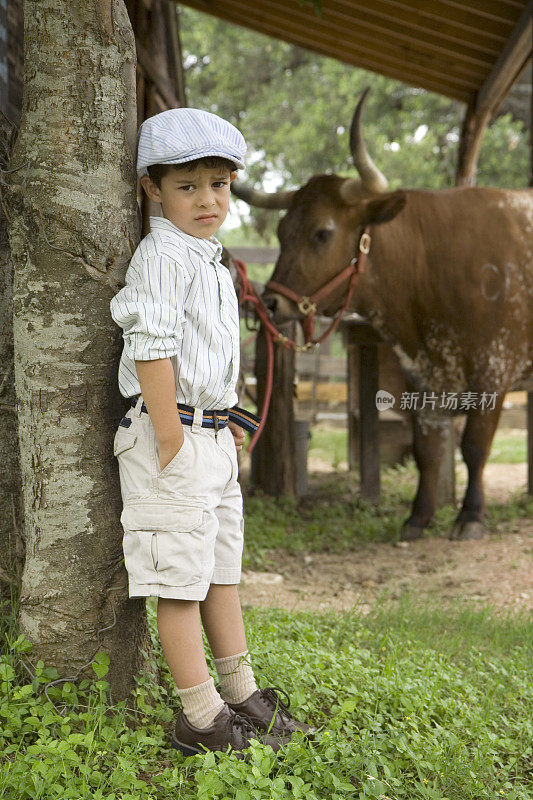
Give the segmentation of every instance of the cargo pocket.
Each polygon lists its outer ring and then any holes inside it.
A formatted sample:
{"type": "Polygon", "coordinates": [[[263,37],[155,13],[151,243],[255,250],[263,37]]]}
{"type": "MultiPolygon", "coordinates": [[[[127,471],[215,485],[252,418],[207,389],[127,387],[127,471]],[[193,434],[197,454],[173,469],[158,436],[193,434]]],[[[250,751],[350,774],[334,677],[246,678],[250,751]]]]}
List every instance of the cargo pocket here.
{"type": "Polygon", "coordinates": [[[131,448],[135,445],[137,438],[136,434],[123,427],[119,427],[114,438],[114,455],[117,457],[131,448]]]}
{"type": "Polygon", "coordinates": [[[153,502],[147,501],[127,504],[124,508],[121,517],[124,530],[123,548],[126,568],[136,583],[143,584],[159,584],[167,586],[183,586],[201,582],[205,558],[205,533],[202,525],[203,517],[202,505],[192,503],[188,500],[164,502],[159,499],[153,502]]]}

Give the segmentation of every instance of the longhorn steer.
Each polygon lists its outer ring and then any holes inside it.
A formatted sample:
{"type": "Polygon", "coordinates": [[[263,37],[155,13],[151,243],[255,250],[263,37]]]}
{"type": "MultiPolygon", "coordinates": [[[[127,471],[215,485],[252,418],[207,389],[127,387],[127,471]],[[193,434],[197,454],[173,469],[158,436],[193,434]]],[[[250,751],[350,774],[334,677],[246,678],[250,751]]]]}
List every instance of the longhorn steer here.
{"type": "MultiPolygon", "coordinates": [[[[360,118],[366,92],[355,110],[351,132],[352,153],[361,179],[346,179],[333,175],[317,175],[297,191],[271,195],[236,186],[235,193],[249,202],[271,208],[289,208],[277,227],[281,250],[272,279],[300,295],[310,296],[351,262],[364,226],[371,226],[372,242],[365,272],[359,279],[349,308],[365,317],[392,345],[399,358],[410,392],[419,392],[419,408],[413,412],[414,454],[419,473],[419,484],[410,515],[402,527],[402,539],[419,538],[435,512],[438,469],[442,456],[445,417],[452,412],[455,392],[459,412],[471,400],[460,448],[468,470],[468,488],[451,534],[451,539],[478,539],[484,534],[484,501],[482,477],[506,392],[531,376],[533,360],[533,191],[490,188],[460,188],[436,191],[411,190],[387,193],[387,182],[368,156],[361,134],[360,118]]],[[[266,300],[273,309],[277,321],[301,316],[295,303],[280,295],[267,292],[266,300]]],[[[324,301],[319,311],[333,316],[341,306],[347,283],[324,301]]]]}

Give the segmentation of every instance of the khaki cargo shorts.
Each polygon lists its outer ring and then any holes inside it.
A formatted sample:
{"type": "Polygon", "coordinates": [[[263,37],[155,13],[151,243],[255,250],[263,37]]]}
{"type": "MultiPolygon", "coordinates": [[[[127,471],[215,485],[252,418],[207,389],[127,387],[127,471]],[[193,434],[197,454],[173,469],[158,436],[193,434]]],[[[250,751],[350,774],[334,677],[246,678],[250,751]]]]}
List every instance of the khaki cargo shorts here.
{"type": "Polygon", "coordinates": [[[243,510],[241,490],[237,480],[238,470],[237,456],[233,437],[228,427],[218,431],[194,426],[196,430],[184,425],[184,443],[172,461],[161,472],[159,464],[155,431],[147,413],[140,413],[142,397],[136,407],[129,410],[121,422],[114,438],[114,453],[118,460],[123,507],[121,518],[124,531],[123,544],[125,564],[129,578],[129,597],[134,598],[152,596],[203,601],[211,584],[236,584],[240,582],[243,541],[243,510]]]}

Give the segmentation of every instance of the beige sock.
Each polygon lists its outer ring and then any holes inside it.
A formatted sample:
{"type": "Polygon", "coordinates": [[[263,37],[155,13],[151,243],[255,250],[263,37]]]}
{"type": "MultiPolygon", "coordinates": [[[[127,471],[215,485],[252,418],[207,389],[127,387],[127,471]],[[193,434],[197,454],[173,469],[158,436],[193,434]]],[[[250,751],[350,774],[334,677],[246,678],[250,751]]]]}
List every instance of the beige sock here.
{"type": "Polygon", "coordinates": [[[182,703],[185,716],[191,725],[198,728],[206,728],[212,725],[215,718],[220,712],[224,706],[224,702],[217,691],[212,676],[208,681],[186,689],[178,689],[178,694],[182,703]]]}
{"type": "Polygon", "coordinates": [[[258,688],[256,683],[251,665],[249,651],[245,652],[219,659],[215,659],[215,664],[219,678],[220,684],[220,696],[227,702],[238,704],[249,698],[258,688]]]}

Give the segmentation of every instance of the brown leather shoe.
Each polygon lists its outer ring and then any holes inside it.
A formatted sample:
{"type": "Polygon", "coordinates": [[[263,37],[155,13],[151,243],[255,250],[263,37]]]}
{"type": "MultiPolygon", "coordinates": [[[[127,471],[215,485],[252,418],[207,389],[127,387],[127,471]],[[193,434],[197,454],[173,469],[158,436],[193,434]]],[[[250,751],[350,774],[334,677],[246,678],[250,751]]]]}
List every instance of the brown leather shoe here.
{"type": "Polygon", "coordinates": [[[284,736],[258,734],[250,719],[243,715],[235,713],[226,703],[210,727],[199,729],[190,724],[183,712],[179,714],[171,740],[171,746],[188,756],[203,753],[205,749],[225,752],[229,750],[241,751],[248,748],[252,739],[258,739],[261,743],[270,745],[275,752],[289,740],[284,736]]]}
{"type": "Polygon", "coordinates": [[[301,731],[310,738],[317,730],[306,723],[296,720],[288,710],[290,699],[284,691],[276,687],[269,687],[255,692],[246,700],[240,704],[228,703],[229,707],[238,714],[243,714],[250,718],[251,722],[260,730],[265,731],[274,736],[290,736],[297,730],[301,731]],[[284,696],[285,700],[280,699],[279,692],[284,696]]]}

